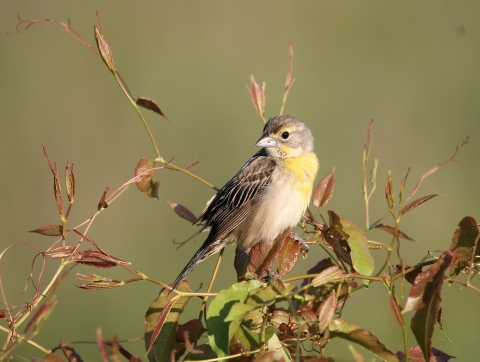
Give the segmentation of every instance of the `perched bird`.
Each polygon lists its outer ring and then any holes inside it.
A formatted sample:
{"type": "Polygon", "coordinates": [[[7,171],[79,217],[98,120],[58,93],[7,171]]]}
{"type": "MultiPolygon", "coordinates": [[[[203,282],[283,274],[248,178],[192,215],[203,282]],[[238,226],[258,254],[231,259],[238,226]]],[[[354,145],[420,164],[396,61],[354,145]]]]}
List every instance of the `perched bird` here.
{"type": "Polygon", "coordinates": [[[317,157],[314,151],[314,137],[309,128],[301,121],[291,116],[284,115],[271,118],[264,126],[263,133],[255,145],[262,148],[239,170],[237,174],[208,201],[204,210],[194,225],[206,221],[203,230],[210,230],[207,239],[175,280],[172,287],[176,289],[179,285],[198,264],[210,256],[220,251],[225,245],[236,242],[238,250],[247,254],[254,245],[260,242],[271,243],[282,231],[297,225],[309,203],[315,177],[319,166],[317,157]]]}

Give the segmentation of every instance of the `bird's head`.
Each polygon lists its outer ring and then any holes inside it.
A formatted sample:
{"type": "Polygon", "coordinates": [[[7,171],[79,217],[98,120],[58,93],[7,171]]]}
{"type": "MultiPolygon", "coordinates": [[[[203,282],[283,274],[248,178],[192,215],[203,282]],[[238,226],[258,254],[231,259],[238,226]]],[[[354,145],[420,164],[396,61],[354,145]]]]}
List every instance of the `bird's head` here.
{"type": "Polygon", "coordinates": [[[308,127],[301,121],[291,116],[285,115],[272,117],[265,125],[261,138],[257,141],[256,146],[265,148],[267,152],[270,156],[283,158],[296,157],[312,153],[314,150],[314,138],[312,133],[308,127]]]}

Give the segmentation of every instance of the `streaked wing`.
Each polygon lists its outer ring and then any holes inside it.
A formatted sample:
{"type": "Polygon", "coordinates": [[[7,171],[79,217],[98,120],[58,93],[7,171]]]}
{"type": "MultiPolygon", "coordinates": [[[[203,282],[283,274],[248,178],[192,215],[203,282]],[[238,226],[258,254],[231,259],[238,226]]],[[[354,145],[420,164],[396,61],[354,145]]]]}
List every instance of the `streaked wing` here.
{"type": "Polygon", "coordinates": [[[206,221],[205,227],[211,227],[212,230],[208,238],[210,242],[226,236],[247,217],[255,203],[265,188],[271,181],[271,177],[276,165],[274,159],[267,156],[263,148],[253,156],[227,184],[218,192],[205,209],[197,222],[206,221]]]}

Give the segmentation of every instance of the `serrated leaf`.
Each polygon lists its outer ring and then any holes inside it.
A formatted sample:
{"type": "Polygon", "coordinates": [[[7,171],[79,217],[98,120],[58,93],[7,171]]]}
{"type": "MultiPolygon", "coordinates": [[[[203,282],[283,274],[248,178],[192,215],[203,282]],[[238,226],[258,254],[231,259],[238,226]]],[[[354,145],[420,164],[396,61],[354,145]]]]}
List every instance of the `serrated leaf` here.
{"type": "Polygon", "coordinates": [[[189,209],[184,206],[180,204],[169,201],[167,201],[176,214],[182,218],[193,223],[195,223],[198,219],[189,209]]]}
{"type": "MultiPolygon", "coordinates": [[[[347,219],[340,217],[332,211],[329,211],[330,227],[340,233],[350,246],[352,262],[354,269],[362,275],[370,276],[374,269],[374,260],[370,253],[368,246],[368,240],[362,230],[351,221],[347,219]]],[[[364,280],[364,284],[368,284],[368,281],[364,280]]]]}
{"type": "Polygon", "coordinates": [[[433,194],[431,195],[425,196],[415,200],[407,205],[401,209],[400,214],[401,215],[403,215],[415,208],[426,202],[434,197],[438,196],[438,194],[433,194]]]}
{"type": "MultiPolygon", "coordinates": [[[[148,357],[149,361],[154,362],[158,361],[167,362],[171,362],[171,353],[175,345],[175,337],[179,318],[190,298],[187,296],[178,297],[176,293],[169,293],[169,289],[162,289],[160,296],[151,303],[146,313],[145,324],[145,347],[148,351],[148,357]]],[[[190,288],[187,281],[183,281],[176,290],[183,292],[191,292],[190,288]]]]}
{"type": "Polygon", "coordinates": [[[334,172],[333,170],[323,177],[318,184],[315,189],[312,195],[312,203],[318,207],[322,207],[326,205],[331,198],[333,194],[335,181],[334,178],[334,172]]]}
{"type": "Polygon", "coordinates": [[[417,311],[411,321],[411,328],[419,345],[422,349],[424,358],[428,361],[430,360],[431,341],[433,336],[434,329],[442,303],[441,292],[444,283],[445,275],[445,271],[450,268],[454,260],[454,254],[449,251],[443,253],[441,257],[425,272],[419,274],[416,278],[406,303],[403,313],[415,310],[417,311]]]}
{"type": "Polygon", "coordinates": [[[354,324],[345,322],[343,319],[337,318],[332,321],[329,326],[330,333],[332,338],[339,337],[358,344],[377,356],[385,361],[392,362],[398,362],[399,360],[397,356],[390,351],[369,331],[365,329],[362,329],[354,324]]]}
{"type": "Polygon", "coordinates": [[[209,341],[213,351],[216,353],[219,358],[223,357],[229,354],[229,346],[230,342],[229,337],[229,326],[234,322],[224,322],[234,304],[244,300],[248,296],[248,292],[259,287],[263,284],[257,280],[250,280],[252,281],[238,283],[234,284],[230,287],[221,291],[212,301],[207,311],[207,326],[209,341]]]}
{"type": "Polygon", "coordinates": [[[36,233],[41,235],[50,236],[62,236],[63,229],[62,225],[45,225],[33,230],[28,231],[31,233],[36,233]]]}

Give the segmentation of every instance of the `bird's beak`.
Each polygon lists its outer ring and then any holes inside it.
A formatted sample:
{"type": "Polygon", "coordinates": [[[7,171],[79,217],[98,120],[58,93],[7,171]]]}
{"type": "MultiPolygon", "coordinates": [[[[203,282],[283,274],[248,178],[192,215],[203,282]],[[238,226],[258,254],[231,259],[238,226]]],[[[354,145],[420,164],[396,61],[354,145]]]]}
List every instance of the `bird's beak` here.
{"type": "Polygon", "coordinates": [[[269,136],[265,133],[264,133],[255,145],[259,147],[269,148],[270,147],[277,147],[277,142],[274,138],[269,136]]]}

